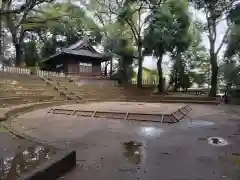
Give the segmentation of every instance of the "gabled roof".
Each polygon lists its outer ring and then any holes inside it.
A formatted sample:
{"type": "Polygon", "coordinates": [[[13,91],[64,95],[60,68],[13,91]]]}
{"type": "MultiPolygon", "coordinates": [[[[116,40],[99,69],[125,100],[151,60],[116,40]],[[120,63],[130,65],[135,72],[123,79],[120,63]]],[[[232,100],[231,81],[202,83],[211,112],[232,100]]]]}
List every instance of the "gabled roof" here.
{"type": "Polygon", "coordinates": [[[104,57],[104,56],[96,51],[91,44],[88,38],[86,36],[85,38],[66,48],[64,48],[59,52],[51,56],[47,59],[42,61],[43,62],[48,61],[53,58],[60,55],[65,54],[79,56],[92,57],[90,58],[102,59],[103,61],[104,57]]]}

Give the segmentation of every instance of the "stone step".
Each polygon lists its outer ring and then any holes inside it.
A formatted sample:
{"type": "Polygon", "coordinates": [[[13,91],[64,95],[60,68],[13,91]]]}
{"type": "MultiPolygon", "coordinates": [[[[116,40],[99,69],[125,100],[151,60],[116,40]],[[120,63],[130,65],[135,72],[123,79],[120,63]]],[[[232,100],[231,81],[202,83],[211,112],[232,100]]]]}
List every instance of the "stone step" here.
{"type": "Polygon", "coordinates": [[[17,105],[18,104],[22,104],[34,102],[40,102],[52,100],[57,99],[53,96],[31,96],[19,97],[15,96],[17,97],[10,97],[0,98],[0,106],[3,107],[4,107],[15,104],[17,105]]]}
{"type": "Polygon", "coordinates": [[[169,99],[174,100],[174,99],[178,100],[181,99],[185,100],[187,99],[191,100],[192,99],[196,100],[209,101],[215,100],[218,98],[212,97],[202,96],[186,95],[181,95],[183,96],[179,95],[177,96],[176,94],[175,96],[169,95],[150,95],[150,98],[153,99],[169,99]]]}
{"type": "Polygon", "coordinates": [[[141,102],[158,103],[182,103],[199,104],[212,104],[216,105],[221,103],[218,101],[206,101],[190,100],[156,100],[156,101],[144,99],[144,100],[139,99],[135,98],[112,98],[108,99],[100,98],[87,98],[83,100],[90,101],[109,101],[126,102],[124,101],[133,102],[141,102]]]}
{"type": "Polygon", "coordinates": [[[0,82],[3,83],[30,83],[37,84],[41,84],[46,83],[40,79],[41,80],[24,79],[26,80],[22,79],[10,79],[6,78],[2,79],[0,77],[0,82]]]}
{"type": "Polygon", "coordinates": [[[35,86],[30,87],[20,86],[3,86],[5,87],[1,87],[0,90],[1,91],[15,90],[20,91],[54,91],[53,87],[49,86],[39,86],[35,87],[37,86],[33,87],[35,86]]]}

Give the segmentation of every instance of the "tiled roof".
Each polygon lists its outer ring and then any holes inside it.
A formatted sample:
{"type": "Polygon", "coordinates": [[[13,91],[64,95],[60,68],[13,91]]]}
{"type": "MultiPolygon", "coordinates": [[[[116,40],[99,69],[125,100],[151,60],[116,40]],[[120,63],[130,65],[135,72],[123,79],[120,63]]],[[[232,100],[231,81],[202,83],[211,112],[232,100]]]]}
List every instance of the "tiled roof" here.
{"type": "Polygon", "coordinates": [[[72,55],[81,56],[90,57],[98,59],[104,59],[103,55],[97,52],[92,46],[88,39],[89,38],[84,38],[84,39],[79,41],[72,45],[68,47],[63,49],[59,52],[51,56],[47,59],[46,59],[41,62],[45,62],[51,60],[53,58],[63,54],[68,54],[72,55]]]}

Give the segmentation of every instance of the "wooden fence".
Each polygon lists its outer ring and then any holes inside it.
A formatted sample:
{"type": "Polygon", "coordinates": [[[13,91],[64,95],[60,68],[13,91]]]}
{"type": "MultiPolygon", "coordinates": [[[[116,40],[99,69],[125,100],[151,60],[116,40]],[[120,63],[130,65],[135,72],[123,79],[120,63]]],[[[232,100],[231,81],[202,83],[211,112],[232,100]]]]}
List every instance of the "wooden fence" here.
{"type": "MultiPolygon", "coordinates": [[[[32,73],[38,76],[44,76],[61,77],[78,77],[77,75],[71,74],[67,75],[64,73],[60,73],[48,71],[45,71],[34,68],[26,68],[20,67],[4,66],[0,67],[0,72],[13,73],[21,75],[31,75],[32,73]]],[[[157,85],[158,81],[157,80],[147,79],[143,79],[142,84],[145,85],[157,85]]],[[[132,80],[132,84],[137,84],[137,82],[136,80],[132,80]]]]}
{"type": "Polygon", "coordinates": [[[31,70],[31,68],[15,67],[7,66],[3,66],[1,67],[0,68],[0,72],[15,73],[21,75],[29,75],[33,74],[30,72],[34,72],[32,73],[39,76],[50,76],[63,77],[67,76],[63,73],[60,73],[48,71],[45,71],[33,68],[31,70]]]}
{"type": "MultiPolygon", "coordinates": [[[[147,79],[142,79],[142,85],[153,85],[157,86],[158,82],[157,80],[147,79]]],[[[132,84],[137,84],[137,80],[132,80],[132,84]]]]}

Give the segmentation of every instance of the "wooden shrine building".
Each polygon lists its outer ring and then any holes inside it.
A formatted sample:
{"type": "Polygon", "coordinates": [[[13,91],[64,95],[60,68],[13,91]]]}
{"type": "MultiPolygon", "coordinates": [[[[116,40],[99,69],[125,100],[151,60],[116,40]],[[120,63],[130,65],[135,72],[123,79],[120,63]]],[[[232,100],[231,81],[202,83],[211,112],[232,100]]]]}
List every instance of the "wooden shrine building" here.
{"type": "Polygon", "coordinates": [[[73,75],[94,76],[100,76],[101,74],[101,62],[107,61],[109,60],[95,50],[87,38],[83,38],[85,39],[79,41],[75,44],[70,46],[70,47],[62,49],[61,51],[53,55],[47,59],[42,61],[43,68],[41,69],[48,71],[61,72],[65,73],[69,75],[73,75]]]}

